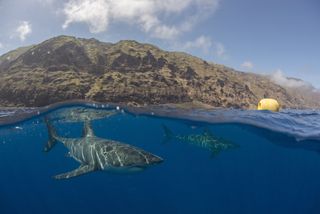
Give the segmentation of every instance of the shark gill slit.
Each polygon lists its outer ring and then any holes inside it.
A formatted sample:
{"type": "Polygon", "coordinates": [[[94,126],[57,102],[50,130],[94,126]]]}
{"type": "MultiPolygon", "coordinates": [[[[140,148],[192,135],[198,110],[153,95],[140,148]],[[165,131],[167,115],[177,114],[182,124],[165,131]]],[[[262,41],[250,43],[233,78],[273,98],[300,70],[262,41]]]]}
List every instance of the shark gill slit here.
{"type": "Polygon", "coordinates": [[[115,150],[115,154],[120,164],[120,166],[123,166],[123,164],[117,152],[115,150]]]}
{"type": "Polygon", "coordinates": [[[100,158],[100,154],[104,154],[102,152],[104,151],[100,148],[101,149],[97,151],[99,151],[99,153],[96,153],[96,154],[98,161],[99,164],[101,169],[104,170],[104,167],[100,158]]]}
{"type": "Polygon", "coordinates": [[[142,152],[135,148],[133,149],[135,150],[142,156],[143,156],[146,161],[147,164],[149,164],[149,160],[147,158],[142,152]]]}

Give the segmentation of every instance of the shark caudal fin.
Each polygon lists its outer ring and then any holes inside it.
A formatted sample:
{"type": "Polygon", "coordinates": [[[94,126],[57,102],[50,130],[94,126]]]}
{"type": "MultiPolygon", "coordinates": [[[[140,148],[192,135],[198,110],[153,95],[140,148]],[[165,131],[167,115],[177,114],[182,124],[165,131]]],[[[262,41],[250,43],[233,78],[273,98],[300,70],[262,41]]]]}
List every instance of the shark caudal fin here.
{"type": "Polygon", "coordinates": [[[50,122],[49,118],[47,117],[46,116],[44,120],[48,130],[48,137],[49,139],[46,145],[45,146],[44,150],[45,152],[49,152],[55,145],[57,142],[57,136],[56,131],[52,124],[50,122]]]}
{"type": "Polygon", "coordinates": [[[164,144],[168,142],[172,139],[174,138],[174,134],[173,133],[166,125],[162,125],[162,127],[164,131],[164,137],[165,137],[163,141],[161,142],[164,144]]]}

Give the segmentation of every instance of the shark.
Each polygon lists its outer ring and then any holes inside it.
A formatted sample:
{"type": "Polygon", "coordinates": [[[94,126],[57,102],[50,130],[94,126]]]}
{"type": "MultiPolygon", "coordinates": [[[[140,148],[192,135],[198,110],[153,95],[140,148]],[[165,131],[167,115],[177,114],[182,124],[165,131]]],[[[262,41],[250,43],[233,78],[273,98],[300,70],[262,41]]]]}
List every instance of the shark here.
{"type": "Polygon", "coordinates": [[[132,171],[142,170],[150,166],[163,162],[162,158],[139,148],[127,144],[112,140],[101,138],[95,135],[91,125],[91,122],[87,120],[84,122],[83,135],[81,138],[65,138],[57,135],[57,132],[47,117],[45,118],[45,122],[48,129],[48,135],[49,139],[45,149],[46,152],[50,151],[57,142],[60,142],[69,150],[68,155],[80,163],[79,167],[71,171],[54,176],[55,179],[67,179],[82,175],[99,170],[111,171],[134,172],[132,171]]]}
{"type": "Polygon", "coordinates": [[[221,151],[233,148],[235,148],[239,147],[238,145],[226,140],[222,138],[217,137],[213,134],[207,129],[204,130],[203,133],[199,134],[183,135],[175,135],[167,126],[163,125],[162,125],[164,132],[164,134],[165,138],[163,142],[165,143],[171,140],[176,140],[183,143],[187,143],[193,145],[209,150],[212,154],[212,156],[214,156],[218,155],[221,151]]]}
{"type": "Polygon", "coordinates": [[[71,123],[83,122],[87,120],[95,120],[107,118],[117,114],[118,112],[114,111],[114,110],[94,109],[87,108],[83,107],[70,107],[72,108],[63,109],[56,112],[51,113],[50,116],[50,120],[56,120],[60,122],[71,123]]]}

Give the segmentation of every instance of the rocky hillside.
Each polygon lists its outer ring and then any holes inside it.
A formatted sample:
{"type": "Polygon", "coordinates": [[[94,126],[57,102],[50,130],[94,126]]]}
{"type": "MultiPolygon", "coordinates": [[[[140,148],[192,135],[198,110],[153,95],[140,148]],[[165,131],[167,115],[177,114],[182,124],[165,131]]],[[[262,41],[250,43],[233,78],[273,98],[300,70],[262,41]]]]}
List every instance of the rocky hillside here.
{"type": "Polygon", "coordinates": [[[133,41],[121,41],[114,44],[101,42],[94,39],[82,39],[66,36],[60,36],[47,40],[40,44],[14,50],[0,57],[0,106],[42,106],[72,99],[81,99],[105,102],[125,103],[132,105],[164,104],[169,103],[189,103],[204,104],[215,107],[254,108],[260,99],[266,97],[272,97],[278,99],[283,106],[300,108],[319,107],[319,103],[312,103],[300,96],[296,97],[287,90],[271,82],[267,77],[236,71],[225,66],[211,63],[184,53],[164,51],[150,44],[143,44],[133,41]]]}

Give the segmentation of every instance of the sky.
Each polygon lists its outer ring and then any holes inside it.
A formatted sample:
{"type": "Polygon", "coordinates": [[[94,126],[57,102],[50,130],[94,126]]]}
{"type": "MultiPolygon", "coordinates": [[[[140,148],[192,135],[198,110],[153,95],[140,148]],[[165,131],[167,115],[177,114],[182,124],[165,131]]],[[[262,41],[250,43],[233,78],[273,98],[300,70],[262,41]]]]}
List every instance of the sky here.
{"type": "Polygon", "coordinates": [[[19,47],[39,43],[45,40],[58,35],[69,35],[84,38],[94,38],[107,42],[116,42],[123,39],[135,40],[145,43],[152,43],[165,50],[183,51],[215,63],[223,64],[238,70],[270,75],[283,84],[297,85],[301,83],[291,82],[287,83],[286,76],[303,79],[320,89],[320,0],[314,0],[156,0],[0,0],[0,55],[19,47]]]}

